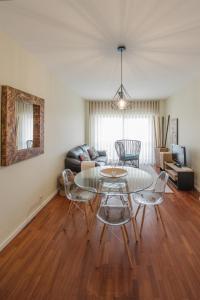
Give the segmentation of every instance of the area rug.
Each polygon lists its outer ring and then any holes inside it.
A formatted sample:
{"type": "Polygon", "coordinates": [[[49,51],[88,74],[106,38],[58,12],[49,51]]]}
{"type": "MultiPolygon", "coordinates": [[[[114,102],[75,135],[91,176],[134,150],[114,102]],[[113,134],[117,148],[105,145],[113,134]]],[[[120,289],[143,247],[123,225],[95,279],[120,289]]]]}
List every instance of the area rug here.
{"type": "MultiPolygon", "coordinates": [[[[157,173],[151,165],[140,165],[140,169],[144,169],[142,170],[146,171],[152,175],[154,180],[153,181],[153,185],[152,183],[151,190],[154,187],[157,179],[158,175],[157,173]]],[[[173,192],[169,186],[167,184],[165,191],[165,193],[173,193],[173,192]]]]}

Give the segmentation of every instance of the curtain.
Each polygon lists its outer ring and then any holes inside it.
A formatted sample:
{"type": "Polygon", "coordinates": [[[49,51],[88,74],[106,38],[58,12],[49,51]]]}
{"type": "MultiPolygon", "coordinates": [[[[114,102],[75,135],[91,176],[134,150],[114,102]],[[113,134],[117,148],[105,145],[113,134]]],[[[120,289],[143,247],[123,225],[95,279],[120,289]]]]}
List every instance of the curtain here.
{"type": "Polygon", "coordinates": [[[131,101],[130,108],[124,111],[114,110],[111,106],[111,101],[86,101],[87,113],[87,118],[88,123],[86,132],[87,142],[98,150],[106,150],[110,160],[116,160],[117,156],[114,145],[116,140],[121,139],[141,140],[141,149],[140,162],[144,164],[154,164],[154,158],[155,135],[154,126],[154,117],[159,115],[159,101],[131,101]]]}
{"type": "Polygon", "coordinates": [[[18,150],[25,149],[28,147],[28,141],[34,140],[33,139],[33,105],[23,101],[16,101],[15,104],[16,117],[16,121],[17,137],[16,146],[18,150]]]}

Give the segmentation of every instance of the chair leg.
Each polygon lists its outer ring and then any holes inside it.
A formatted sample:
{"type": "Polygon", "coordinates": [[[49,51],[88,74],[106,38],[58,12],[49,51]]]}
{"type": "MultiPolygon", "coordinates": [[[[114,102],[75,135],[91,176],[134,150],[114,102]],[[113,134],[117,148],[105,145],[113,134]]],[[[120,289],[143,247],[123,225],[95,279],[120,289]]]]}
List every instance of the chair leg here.
{"type": "Polygon", "coordinates": [[[138,236],[138,230],[135,217],[132,217],[131,222],[132,220],[133,230],[134,230],[135,238],[136,242],[138,242],[139,238],[138,239],[139,234],[138,236]]]}
{"type": "MultiPolygon", "coordinates": [[[[96,214],[98,210],[100,203],[101,199],[98,197],[100,196],[96,197],[94,202],[97,202],[95,203],[94,204],[94,212],[92,218],[90,222],[90,227],[89,231],[91,234],[92,229],[96,219],[96,214]]],[[[88,242],[89,240],[89,234],[88,236],[88,242]]]]}
{"type": "Polygon", "coordinates": [[[68,217],[72,209],[73,205],[73,201],[71,199],[70,202],[69,206],[67,210],[67,217],[68,217]]]}
{"type": "MultiPolygon", "coordinates": [[[[88,222],[88,218],[87,211],[86,209],[87,221],[87,241],[90,241],[90,237],[94,224],[96,219],[96,215],[101,202],[101,200],[99,196],[96,196],[95,199],[94,203],[93,214],[91,218],[90,223],[88,222]]],[[[89,204],[91,204],[92,205],[90,201],[89,204]]]]}
{"type": "Polygon", "coordinates": [[[91,202],[89,200],[89,205],[92,212],[93,214],[94,210],[91,202]]]}
{"type": "MultiPolygon", "coordinates": [[[[135,217],[132,217],[131,220],[132,222],[135,235],[136,242],[138,241],[137,226],[135,221],[136,221],[135,217]]],[[[130,207],[131,211],[133,211],[133,208],[130,194],[128,194],[128,200],[130,207]]],[[[129,189],[127,183],[126,184],[126,191],[129,192],[129,189]]]]}
{"type": "Polygon", "coordinates": [[[124,224],[124,228],[126,236],[127,241],[129,244],[129,238],[127,229],[125,225],[124,224]]]}
{"type": "Polygon", "coordinates": [[[144,205],[142,217],[142,220],[140,230],[140,236],[141,236],[144,222],[145,213],[146,209],[146,205],[144,205]]]}
{"type": "Polygon", "coordinates": [[[99,247],[98,251],[98,255],[97,259],[96,268],[99,268],[100,263],[101,259],[102,255],[103,257],[104,247],[104,242],[102,243],[105,231],[105,230],[107,226],[105,223],[101,232],[99,247]]]}
{"type": "Polygon", "coordinates": [[[87,232],[89,232],[89,223],[87,211],[87,204],[84,204],[84,211],[86,222],[87,228],[87,232]]]}
{"type": "Polygon", "coordinates": [[[135,219],[136,219],[138,214],[141,207],[141,205],[140,203],[136,211],[135,215],[135,219]]]}
{"type": "Polygon", "coordinates": [[[157,222],[159,219],[159,214],[158,216],[157,206],[155,204],[154,208],[156,213],[157,222]]]}
{"type": "Polygon", "coordinates": [[[131,269],[133,268],[133,262],[131,256],[130,249],[129,249],[126,237],[125,228],[124,229],[125,225],[122,225],[121,228],[123,238],[124,242],[124,243],[128,257],[131,269]]]}
{"type": "Polygon", "coordinates": [[[166,236],[167,236],[167,233],[165,225],[163,220],[159,206],[157,206],[157,208],[160,218],[163,228],[164,231],[166,236]]]}
{"type": "Polygon", "coordinates": [[[133,207],[131,197],[129,192],[129,188],[127,182],[126,184],[126,190],[128,194],[128,200],[130,207],[131,211],[133,211],[133,207]]]}
{"type": "Polygon", "coordinates": [[[106,224],[104,224],[101,232],[100,239],[100,245],[103,239],[106,227],[106,224]]]}

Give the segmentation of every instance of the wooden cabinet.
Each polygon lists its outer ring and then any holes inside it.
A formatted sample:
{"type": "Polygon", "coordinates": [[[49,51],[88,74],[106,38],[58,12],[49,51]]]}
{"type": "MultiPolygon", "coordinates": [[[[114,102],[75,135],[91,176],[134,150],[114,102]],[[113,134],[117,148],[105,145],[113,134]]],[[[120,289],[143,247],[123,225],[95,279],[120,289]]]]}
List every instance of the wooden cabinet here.
{"type": "Polygon", "coordinates": [[[169,175],[169,177],[171,181],[178,189],[183,190],[192,190],[194,187],[194,172],[191,168],[187,167],[178,167],[173,163],[171,163],[165,162],[165,170],[169,175]]]}
{"type": "Polygon", "coordinates": [[[156,167],[160,167],[160,153],[163,152],[168,152],[168,148],[162,147],[156,147],[155,150],[155,157],[156,167]]]}

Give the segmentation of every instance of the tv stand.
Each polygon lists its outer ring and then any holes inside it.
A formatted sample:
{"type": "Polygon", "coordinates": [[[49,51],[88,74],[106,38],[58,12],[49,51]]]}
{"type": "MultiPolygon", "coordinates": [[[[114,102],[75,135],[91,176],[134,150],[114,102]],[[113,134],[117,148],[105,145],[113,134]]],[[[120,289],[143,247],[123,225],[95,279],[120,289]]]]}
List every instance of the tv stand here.
{"type": "Polygon", "coordinates": [[[178,167],[173,163],[165,162],[165,171],[169,174],[169,178],[171,182],[175,185],[175,187],[181,190],[192,190],[194,187],[194,172],[191,168],[183,166],[184,167],[178,167]]]}
{"type": "Polygon", "coordinates": [[[180,164],[176,162],[175,164],[174,162],[175,166],[176,166],[180,168],[182,167],[181,164],[180,164]]]}

